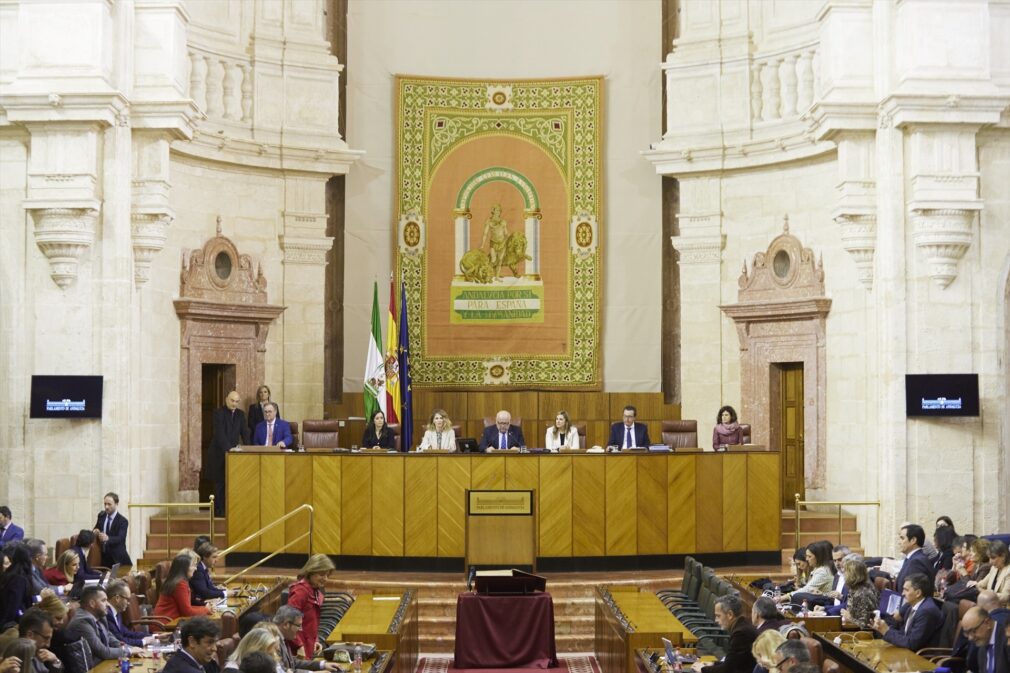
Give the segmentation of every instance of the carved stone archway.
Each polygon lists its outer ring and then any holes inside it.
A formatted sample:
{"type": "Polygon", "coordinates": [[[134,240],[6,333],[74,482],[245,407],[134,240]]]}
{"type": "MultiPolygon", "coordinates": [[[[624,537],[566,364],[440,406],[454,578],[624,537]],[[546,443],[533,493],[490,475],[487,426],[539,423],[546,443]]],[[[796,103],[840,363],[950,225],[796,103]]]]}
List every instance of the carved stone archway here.
{"type": "Polygon", "coordinates": [[[254,269],[249,255],[239,253],[233,242],[221,234],[221,221],[218,217],[217,234],[200,249],[192,251],[183,262],[180,297],[174,304],[181,323],[180,384],[180,408],[181,442],[179,462],[179,490],[197,490],[200,482],[202,430],[202,367],[206,364],[235,365],[235,390],[251,392],[264,380],[266,340],[270,324],[283,312],[285,307],[267,304],[266,281],[260,268],[254,269]]]}
{"type": "Polygon", "coordinates": [[[803,362],[804,414],[804,482],[808,488],[822,488],[825,483],[826,459],[826,392],[825,320],[832,302],[824,296],[824,276],[822,262],[814,262],[814,253],[789,232],[788,216],[781,234],[773,240],[766,251],[755,253],[750,273],[745,262],[739,281],[738,303],[719,307],[736,323],[741,349],[741,417],[752,424],[752,442],[768,446],[771,435],[771,407],[772,367],[777,363],[803,362]]]}

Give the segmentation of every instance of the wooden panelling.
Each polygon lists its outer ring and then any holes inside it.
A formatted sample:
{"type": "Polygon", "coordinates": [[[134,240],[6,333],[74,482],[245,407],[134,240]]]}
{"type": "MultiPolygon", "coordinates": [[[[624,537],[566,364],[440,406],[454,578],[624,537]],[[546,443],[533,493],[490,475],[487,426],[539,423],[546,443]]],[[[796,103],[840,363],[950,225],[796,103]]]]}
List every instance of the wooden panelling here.
{"type": "Polygon", "coordinates": [[[665,405],[662,393],[610,393],[609,418],[614,422],[621,420],[623,416],[623,409],[627,404],[637,408],[637,420],[642,421],[672,419],[680,419],[680,405],[665,405]]]}
{"type": "MultiPolygon", "coordinates": [[[[364,400],[362,392],[344,392],[341,404],[329,403],[324,406],[324,412],[326,417],[336,419],[352,417],[352,416],[361,417],[365,416],[364,409],[364,400]]],[[[300,419],[290,419],[293,420],[302,420],[300,419]]]]}
{"type": "MultiPolygon", "coordinates": [[[[285,504],[283,512],[278,513],[275,517],[285,514],[304,504],[312,504],[313,462],[310,456],[302,455],[296,460],[287,461],[284,472],[285,504]]],[[[285,542],[291,542],[308,530],[309,513],[304,511],[287,520],[284,524],[285,542]]],[[[307,538],[287,548],[287,553],[308,553],[308,542],[307,538]]]]}
{"type": "Polygon", "coordinates": [[[637,461],[637,554],[666,554],[667,544],[667,455],[642,456],[637,461]]]}
{"type": "Polygon", "coordinates": [[[603,556],[606,552],[606,528],[605,507],[606,499],[605,456],[579,456],[572,458],[572,484],[573,528],[572,547],[574,556],[603,556]]]}
{"type": "Polygon", "coordinates": [[[524,455],[510,455],[505,457],[505,489],[537,490],[539,486],[539,467],[541,460],[540,456],[524,455]]]}
{"type": "Polygon", "coordinates": [[[438,539],[437,508],[438,499],[437,458],[425,458],[405,460],[404,487],[404,555],[409,556],[428,556],[433,557],[438,555],[438,539]]]}
{"type": "Polygon", "coordinates": [[[342,458],[338,456],[312,456],[312,502],[314,509],[314,525],[313,552],[334,555],[341,554],[341,474],[342,458]]]}
{"type": "Polygon", "coordinates": [[[745,551],[747,543],[747,512],[748,508],[747,489],[747,456],[743,454],[726,454],[723,461],[723,496],[722,501],[723,519],[722,523],[723,551],[745,551]]]}
{"type": "Polygon", "coordinates": [[[780,545],[780,536],[781,518],[779,505],[781,485],[780,474],[780,458],[778,453],[748,453],[747,458],[747,483],[748,487],[747,500],[747,550],[768,550],[780,545]]]}
{"type": "Polygon", "coordinates": [[[404,556],[404,465],[406,461],[397,456],[373,456],[372,460],[373,478],[372,501],[372,554],[376,556],[404,556]]]}
{"type": "Polygon", "coordinates": [[[700,455],[696,457],[697,480],[695,506],[696,516],[696,552],[722,552],[723,485],[722,470],[724,454],[718,455],[700,455]]]}
{"type": "Polygon", "coordinates": [[[539,393],[539,418],[552,422],[560,410],[566,410],[572,423],[603,419],[609,419],[609,394],[604,392],[587,392],[577,393],[552,391],[539,393]]]}
{"type": "Polygon", "coordinates": [[[590,448],[594,446],[606,447],[609,435],[611,423],[608,421],[587,421],[586,442],[586,448],[590,448]]]}
{"type": "Polygon", "coordinates": [[[693,553],[696,549],[696,456],[669,456],[667,468],[667,491],[668,495],[667,510],[668,539],[667,554],[693,553]]]}
{"type": "Polygon", "coordinates": [[[414,420],[427,424],[434,409],[438,408],[446,411],[453,423],[458,423],[469,418],[468,411],[468,401],[469,393],[462,391],[443,391],[421,390],[414,389],[413,395],[414,420]]]}
{"type": "Polygon", "coordinates": [[[606,463],[606,555],[634,555],[637,551],[637,475],[636,464],[639,456],[627,455],[622,456],[612,455],[603,457],[606,463]]]}
{"type": "Polygon", "coordinates": [[[505,489],[505,455],[490,455],[472,459],[470,474],[470,489],[505,489]]]}
{"type": "Polygon", "coordinates": [[[341,554],[346,555],[372,555],[372,502],[371,498],[372,486],[372,457],[362,455],[342,456],[342,524],[342,543],[341,554]]]}
{"type": "Polygon", "coordinates": [[[463,557],[465,538],[465,492],[470,486],[470,459],[448,456],[441,456],[434,459],[437,461],[438,491],[438,555],[442,557],[463,557]]]}
{"type": "Polygon", "coordinates": [[[538,488],[539,512],[539,556],[572,556],[573,522],[573,470],[572,466],[573,458],[568,456],[560,456],[539,459],[539,484],[538,488]]]}
{"type": "MultiPolygon", "coordinates": [[[[275,455],[261,455],[260,460],[260,526],[265,526],[281,517],[285,512],[285,467],[288,463],[284,454],[279,453],[275,455]]],[[[285,539],[285,525],[281,524],[263,533],[260,537],[260,550],[273,550],[283,546],[285,539]]]]}
{"type": "Polygon", "coordinates": [[[511,392],[505,391],[481,391],[468,393],[468,418],[475,420],[479,420],[484,417],[489,417],[493,419],[499,410],[507,410],[514,418],[519,417],[523,419],[535,419],[539,417],[538,410],[538,393],[534,392],[520,391],[511,392]]]}
{"type": "MultiPolygon", "coordinates": [[[[230,453],[227,457],[227,489],[228,539],[229,545],[233,544],[260,529],[260,455],[230,453]]],[[[255,540],[242,547],[239,551],[245,552],[260,551],[259,541],[255,540]]]]}

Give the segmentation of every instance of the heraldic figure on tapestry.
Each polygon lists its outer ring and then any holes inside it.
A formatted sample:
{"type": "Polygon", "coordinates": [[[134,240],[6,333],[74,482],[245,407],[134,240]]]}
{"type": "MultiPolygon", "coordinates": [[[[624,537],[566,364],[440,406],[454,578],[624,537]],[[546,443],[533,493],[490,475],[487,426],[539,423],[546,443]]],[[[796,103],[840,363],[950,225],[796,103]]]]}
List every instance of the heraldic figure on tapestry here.
{"type": "Polygon", "coordinates": [[[532,257],[526,254],[527,244],[525,233],[521,231],[509,232],[506,220],[502,217],[500,204],[495,204],[492,208],[489,216],[485,222],[481,246],[467,251],[460,261],[460,271],[465,281],[485,284],[500,280],[503,266],[511,270],[513,277],[519,277],[518,266],[522,261],[532,261],[532,257]]]}

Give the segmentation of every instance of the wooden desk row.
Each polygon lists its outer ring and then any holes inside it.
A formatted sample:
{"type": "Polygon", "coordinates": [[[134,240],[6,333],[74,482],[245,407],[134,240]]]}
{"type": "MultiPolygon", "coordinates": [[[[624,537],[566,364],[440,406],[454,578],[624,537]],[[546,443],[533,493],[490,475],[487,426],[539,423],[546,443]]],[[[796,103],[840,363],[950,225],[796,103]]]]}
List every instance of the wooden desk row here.
{"type": "Polygon", "coordinates": [[[391,651],[394,658],[391,670],[395,673],[414,673],[419,655],[417,592],[412,590],[402,594],[371,594],[359,592],[351,606],[327,639],[327,643],[344,642],[356,642],[375,643],[377,650],[391,651]]]}
{"type": "MultiPolygon", "coordinates": [[[[228,544],[233,544],[305,502],[315,507],[313,551],[336,555],[387,557],[464,557],[465,493],[467,489],[535,489],[539,557],[595,557],[760,551],[778,553],[780,546],[780,457],[776,451],[742,451],[738,453],[601,455],[597,454],[418,455],[388,454],[271,454],[229,453],[227,459],[228,544]]],[[[272,552],[306,531],[306,521],[295,517],[241,548],[242,552],[272,552]]],[[[286,550],[307,553],[307,542],[286,550]]]]}
{"type": "Polygon", "coordinates": [[[636,649],[654,647],[663,648],[662,638],[667,638],[677,647],[695,647],[698,638],[672,614],[653,592],[631,588],[620,588],[597,587],[595,591],[595,654],[602,673],[637,673],[636,649]]]}

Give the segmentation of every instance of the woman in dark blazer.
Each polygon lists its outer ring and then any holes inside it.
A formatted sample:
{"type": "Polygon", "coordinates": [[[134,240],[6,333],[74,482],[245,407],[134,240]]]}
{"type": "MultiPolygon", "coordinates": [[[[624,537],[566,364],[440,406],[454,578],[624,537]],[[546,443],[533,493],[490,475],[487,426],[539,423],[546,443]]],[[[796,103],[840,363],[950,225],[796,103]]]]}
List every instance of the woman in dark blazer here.
{"type": "Polygon", "coordinates": [[[225,590],[213,584],[210,572],[217,564],[219,549],[207,541],[198,547],[196,552],[199,557],[196,569],[189,581],[191,590],[191,605],[203,605],[206,601],[223,598],[227,595],[225,590]]]}
{"type": "Polygon", "coordinates": [[[383,448],[392,450],[395,449],[395,438],[385,421],[384,413],[380,410],[373,413],[372,417],[366,427],[363,435],[361,448],[383,448]]]}
{"type": "MultiPolygon", "coordinates": [[[[257,401],[249,407],[247,417],[250,430],[250,437],[254,432],[258,424],[264,420],[263,409],[263,405],[272,401],[270,388],[265,384],[257,387],[256,397],[257,401]]],[[[280,408],[278,404],[277,409],[277,418],[281,418],[280,408]]]]}

